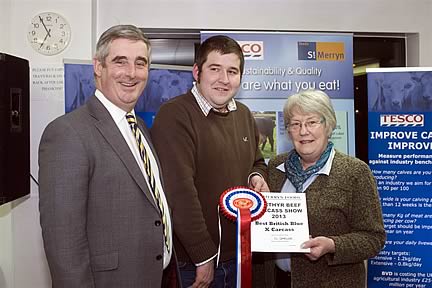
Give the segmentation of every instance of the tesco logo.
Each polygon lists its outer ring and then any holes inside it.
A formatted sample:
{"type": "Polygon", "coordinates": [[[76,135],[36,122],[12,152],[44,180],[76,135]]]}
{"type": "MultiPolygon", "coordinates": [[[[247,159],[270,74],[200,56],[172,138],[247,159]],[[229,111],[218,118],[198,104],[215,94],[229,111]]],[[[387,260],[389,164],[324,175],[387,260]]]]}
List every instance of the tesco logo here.
{"type": "Polygon", "coordinates": [[[385,115],[381,115],[380,118],[380,126],[395,126],[416,127],[423,127],[424,125],[424,115],[422,114],[389,114],[385,115]]]}
{"type": "Polygon", "coordinates": [[[264,60],[264,46],[263,41],[238,41],[239,44],[243,52],[245,60],[264,60]]]}

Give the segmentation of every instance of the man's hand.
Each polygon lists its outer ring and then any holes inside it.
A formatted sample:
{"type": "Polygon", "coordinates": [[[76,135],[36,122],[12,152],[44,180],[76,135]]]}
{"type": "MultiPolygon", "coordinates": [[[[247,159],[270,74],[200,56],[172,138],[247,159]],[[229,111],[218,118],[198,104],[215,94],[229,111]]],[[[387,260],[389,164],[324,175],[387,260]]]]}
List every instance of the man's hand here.
{"type": "Polygon", "coordinates": [[[334,253],[335,251],[335,245],[334,241],[330,238],[324,237],[325,236],[320,236],[311,239],[307,241],[302,244],[302,248],[310,248],[310,253],[305,254],[310,260],[315,261],[317,260],[324,255],[330,253],[334,253]]]}
{"type": "Polygon", "coordinates": [[[259,175],[253,175],[250,180],[249,187],[255,191],[260,192],[270,192],[269,188],[264,178],[259,175]]]}
{"type": "Polygon", "coordinates": [[[214,277],[214,261],[212,260],[210,261],[197,267],[196,270],[196,276],[195,281],[192,285],[191,287],[196,288],[205,288],[209,287],[214,277]]]}

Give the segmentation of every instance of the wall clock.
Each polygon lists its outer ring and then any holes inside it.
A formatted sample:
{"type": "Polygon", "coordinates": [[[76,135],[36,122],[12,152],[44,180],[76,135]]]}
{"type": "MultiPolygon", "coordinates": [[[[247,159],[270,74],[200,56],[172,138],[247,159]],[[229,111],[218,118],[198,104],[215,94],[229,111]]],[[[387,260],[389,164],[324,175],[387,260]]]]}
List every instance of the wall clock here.
{"type": "Polygon", "coordinates": [[[71,27],[64,17],[54,12],[44,12],[36,15],[32,19],[28,29],[28,40],[34,50],[44,55],[55,55],[63,51],[67,47],[70,42],[71,36],[71,27]]]}

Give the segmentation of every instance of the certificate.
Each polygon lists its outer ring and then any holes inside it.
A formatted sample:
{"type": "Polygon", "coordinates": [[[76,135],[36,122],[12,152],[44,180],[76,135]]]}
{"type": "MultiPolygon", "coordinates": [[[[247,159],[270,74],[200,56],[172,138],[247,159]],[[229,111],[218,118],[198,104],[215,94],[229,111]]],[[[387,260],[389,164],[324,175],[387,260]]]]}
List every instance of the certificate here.
{"type": "Polygon", "coordinates": [[[305,249],[301,248],[301,244],[309,239],[309,232],[306,199],[305,193],[262,193],[266,199],[267,203],[267,209],[264,215],[259,219],[251,223],[251,250],[254,252],[297,252],[306,253],[311,252],[309,248],[305,249]]]}

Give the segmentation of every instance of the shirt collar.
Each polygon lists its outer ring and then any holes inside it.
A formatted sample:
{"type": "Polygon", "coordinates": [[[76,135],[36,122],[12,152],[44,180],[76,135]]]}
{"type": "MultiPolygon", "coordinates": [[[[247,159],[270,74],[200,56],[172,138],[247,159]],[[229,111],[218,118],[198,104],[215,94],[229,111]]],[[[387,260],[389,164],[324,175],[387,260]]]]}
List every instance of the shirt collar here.
{"type": "MultiPolygon", "coordinates": [[[[316,173],[314,174],[324,174],[328,176],[330,173],[330,169],[331,171],[332,164],[335,154],[335,150],[336,149],[332,148],[330,155],[325,165],[316,173]]],[[[284,163],[282,163],[275,168],[282,172],[285,173],[285,168],[284,163]]]]}
{"type": "MultiPolygon", "coordinates": [[[[210,110],[214,109],[208,101],[202,96],[197,88],[196,83],[195,81],[191,90],[191,91],[195,98],[201,110],[206,117],[209,114],[210,110]]],[[[229,112],[231,112],[237,110],[237,106],[234,99],[232,98],[227,105],[227,108],[229,112]]]]}
{"type": "MultiPolygon", "coordinates": [[[[104,106],[108,111],[117,125],[124,119],[125,119],[126,112],[114,104],[106,98],[100,90],[96,89],[95,94],[96,97],[101,101],[104,106]]],[[[130,112],[135,115],[134,110],[130,112]]]]}

